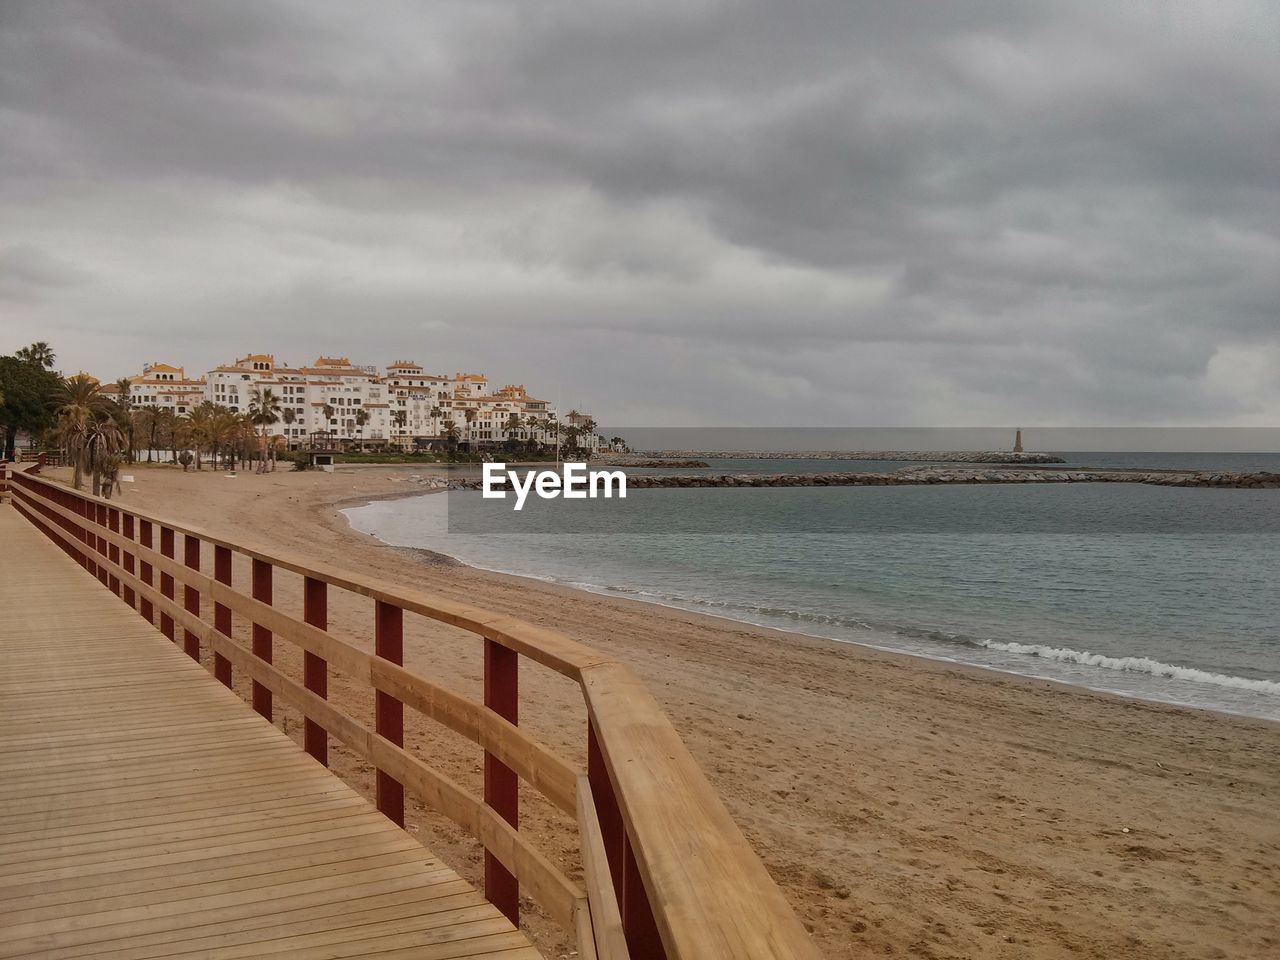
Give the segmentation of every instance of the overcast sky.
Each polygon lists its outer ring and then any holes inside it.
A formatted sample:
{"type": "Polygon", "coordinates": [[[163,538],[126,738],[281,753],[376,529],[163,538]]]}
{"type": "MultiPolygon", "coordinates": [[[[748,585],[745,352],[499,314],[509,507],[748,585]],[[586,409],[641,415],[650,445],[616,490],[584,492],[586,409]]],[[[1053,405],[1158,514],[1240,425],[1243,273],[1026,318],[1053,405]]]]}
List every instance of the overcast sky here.
{"type": "Polygon", "coordinates": [[[200,371],[248,351],[269,351],[294,364],[333,352],[376,365],[411,357],[438,371],[477,370],[594,411],[602,423],[763,425],[1280,424],[1280,6],[1271,0],[720,2],[713,0],[409,3],[0,0],[0,353],[46,338],[64,367],[113,378],[160,359],[200,371]]]}

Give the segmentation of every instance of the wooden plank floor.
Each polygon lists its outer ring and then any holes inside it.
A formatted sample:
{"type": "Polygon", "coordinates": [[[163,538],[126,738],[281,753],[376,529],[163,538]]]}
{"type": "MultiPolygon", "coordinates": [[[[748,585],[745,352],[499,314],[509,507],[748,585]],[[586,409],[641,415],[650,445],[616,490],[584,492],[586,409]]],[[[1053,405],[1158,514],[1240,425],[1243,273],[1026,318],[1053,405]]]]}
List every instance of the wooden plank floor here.
{"type": "Polygon", "coordinates": [[[0,957],[189,958],[291,957],[538,958],[526,939],[475,890],[226,689],[5,504],[0,506],[0,957]]]}

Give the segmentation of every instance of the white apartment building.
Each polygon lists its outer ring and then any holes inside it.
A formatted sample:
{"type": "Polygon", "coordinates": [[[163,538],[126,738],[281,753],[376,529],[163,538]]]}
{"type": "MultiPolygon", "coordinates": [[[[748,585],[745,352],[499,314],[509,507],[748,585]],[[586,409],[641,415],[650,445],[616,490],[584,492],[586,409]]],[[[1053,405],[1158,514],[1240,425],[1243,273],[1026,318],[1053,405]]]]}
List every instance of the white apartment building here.
{"type": "Polygon", "coordinates": [[[277,364],[272,354],[251,354],[208,372],[206,399],[236,412],[248,412],[255,389],[271,389],[281,404],[281,421],[275,428],[293,446],[301,445],[317,435],[324,435],[328,440],[360,443],[366,441],[385,442],[391,438],[389,408],[381,378],[374,367],[353,365],[347,357],[319,357],[312,366],[292,367],[277,364]]]}
{"type": "MultiPolygon", "coordinates": [[[[168,408],[181,415],[205,400],[238,413],[248,413],[254,390],[270,388],[281,404],[281,419],[274,428],[293,448],[315,442],[325,443],[415,446],[444,440],[452,427],[459,442],[475,445],[496,444],[508,439],[554,442],[554,434],[546,427],[555,414],[552,403],[530,396],[523,385],[508,385],[491,392],[486,376],[474,373],[432,374],[415,361],[395,360],[381,376],[376,367],[352,364],[347,357],[320,357],[310,366],[291,367],[269,354],[249,354],[212,370],[199,380],[188,379],[183,368],[157,363],[146,364],[141,375],[131,378],[131,394],[136,407],[168,408]],[[513,431],[509,426],[513,414],[520,417],[520,428],[513,431]]],[[[599,437],[590,439],[591,449],[599,449],[599,437]]]]}
{"type": "MultiPolygon", "coordinates": [[[[141,374],[130,378],[130,400],[134,406],[143,409],[165,409],[181,417],[205,399],[205,379],[188,379],[183,368],[159,362],[145,363],[141,374]]],[[[118,395],[120,391],[114,382],[102,386],[102,393],[112,396],[118,395]]]]}

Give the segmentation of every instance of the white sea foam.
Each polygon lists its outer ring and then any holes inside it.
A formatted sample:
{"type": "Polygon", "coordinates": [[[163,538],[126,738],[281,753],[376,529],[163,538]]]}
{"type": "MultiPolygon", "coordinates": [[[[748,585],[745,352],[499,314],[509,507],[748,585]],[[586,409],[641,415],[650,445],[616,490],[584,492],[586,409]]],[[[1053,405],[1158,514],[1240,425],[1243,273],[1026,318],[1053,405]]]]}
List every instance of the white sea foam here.
{"type": "Polygon", "coordinates": [[[1142,673],[1154,676],[1246,690],[1280,696],[1280,682],[1263,679],[1254,679],[1216,673],[1164,663],[1145,657],[1114,657],[1066,648],[982,639],[969,641],[977,646],[998,651],[1037,656],[1045,659],[1132,673],[1142,673]]]}

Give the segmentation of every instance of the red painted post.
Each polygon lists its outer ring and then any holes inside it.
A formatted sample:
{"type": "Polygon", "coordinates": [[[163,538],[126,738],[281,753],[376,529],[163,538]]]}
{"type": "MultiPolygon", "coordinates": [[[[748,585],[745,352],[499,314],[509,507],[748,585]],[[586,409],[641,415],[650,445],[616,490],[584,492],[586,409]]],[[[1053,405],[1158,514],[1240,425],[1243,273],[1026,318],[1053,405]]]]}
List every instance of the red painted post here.
{"type": "MultiPolygon", "coordinates": [[[[175,558],[175,537],[174,532],[170,527],[160,526],[160,551],[163,556],[171,559],[175,558]]],[[[161,596],[172,601],[175,597],[175,591],[174,578],[169,574],[162,571],[160,579],[161,596]]],[[[171,641],[175,641],[175,627],[173,617],[162,610],[160,620],[162,633],[171,641]]]]}
{"type": "MultiPolygon", "coordinates": [[[[254,558],[252,562],[252,597],[267,604],[273,603],[273,566],[268,562],[254,558]]],[[[254,655],[268,663],[273,661],[273,640],[271,631],[259,624],[254,623],[252,629],[252,648],[254,655]]],[[[252,698],[254,710],[270,721],[273,717],[273,704],[272,691],[255,680],[252,687],[252,698]]]]}
{"type": "Polygon", "coordinates": [[[601,828],[612,881],[622,915],[623,926],[631,957],[635,960],[665,960],[666,956],[648,898],[642,882],[616,797],[593,726],[588,723],[588,776],[601,828]]]}
{"type": "MultiPolygon", "coordinates": [[[[123,536],[131,543],[135,542],[135,517],[126,511],[123,515],[123,536]]],[[[136,551],[130,550],[124,554],[123,563],[126,573],[133,575],[136,571],[136,551]]],[[[126,603],[132,608],[136,606],[136,593],[133,587],[125,587],[123,595],[126,603]]]]}
{"type": "MultiPolygon", "coordinates": [[[[95,523],[100,530],[106,526],[107,522],[105,505],[99,504],[93,504],[94,516],[95,523]]],[[[95,532],[96,552],[105,558],[108,554],[106,538],[95,532]]],[[[99,580],[105,585],[109,585],[110,581],[108,566],[104,563],[100,563],[98,571],[99,580]]]]}
{"type": "MultiPolygon", "coordinates": [[[[139,520],[139,542],[141,546],[149,549],[153,548],[153,532],[152,523],[148,520],[139,520]]],[[[140,614],[148,623],[154,622],[154,604],[150,599],[143,597],[140,604],[140,614]]],[[[151,563],[146,561],[140,561],[140,579],[149,586],[153,586],[153,568],[151,563]]]]}
{"type": "MultiPolygon", "coordinates": [[[[229,547],[214,545],[214,576],[217,581],[230,588],[232,584],[232,553],[229,547]]],[[[214,602],[214,628],[226,637],[230,638],[232,634],[232,612],[228,606],[214,602]]],[[[214,652],[214,672],[215,678],[229,688],[233,685],[232,662],[220,653],[214,652]]]]}
{"type": "MultiPolygon", "coordinates": [[[[380,601],[375,601],[375,655],[398,665],[403,665],[403,610],[395,605],[380,601]]],[[[380,735],[398,746],[403,746],[403,703],[394,697],[381,691],[375,691],[375,730],[380,735]]],[[[399,826],[404,827],[404,789],[401,783],[379,769],[376,773],[376,803],[378,810],[399,826]]]]}
{"type": "MultiPolygon", "coordinates": [[[[484,640],[484,699],[486,707],[514,724],[518,722],[518,684],[519,654],[492,640],[484,640]]],[[[519,813],[518,809],[519,783],[517,774],[486,750],[484,758],[484,801],[514,828],[519,829],[519,813]]],[[[519,925],[519,890],[517,878],[494,856],[485,850],[485,896],[515,925],[519,925]]]]}
{"type": "MultiPolygon", "coordinates": [[[[184,537],[184,565],[193,570],[200,570],[200,540],[187,533],[184,537]]],[[[197,588],[190,586],[184,586],[184,607],[186,611],[193,614],[198,618],[200,614],[200,596],[197,588]]],[[[200,661],[200,643],[197,634],[184,630],[184,650],[193,660],[200,661]]]]}
{"type": "MultiPolygon", "coordinates": [[[[306,576],[304,584],[304,621],[310,625],[327,630],[327,582],[306,576]]],[[[322,698],[327,699],[327,661],[311,652],[304,652],[304,684],[306,688],[322,698]]],[[[304,721],[304,745],[307,752],[318,761],[327,766],[327,733],[323,727],[307,717],[304,721]]]]}
{"type": "Polygon", "coordinates": [[[0,502],[3,502],[5,496],[8,492],[8,461],[0,458],[0,502]]]}
{"type": "Polygon", "coordinates": [[[91,552],[95,547],[96,541],[92,530],[92,526],[90,509],[91,505],[87,499],[76,492],[74,509],[81,519],[79,527],[79,537],[86,548],[86,552],[81,554],[81,564],[93,575],[97,576],[97,566],[91,557],[91,552]]]}
{"type": "MultiPolygon", "coordinates": [[[[114,533],[119,533],[119,511],[113,508],[105,508],[107,514],[108,528],[114,533]]],[[[114,543],[109,543],[108,550],[108,558],[113,565],[118,565],[120,561],[120,548],[114,543]]],[[[114,573],[109,576],[109,588],[119,596],[120,592],[120,580],[114,573]]]]}

